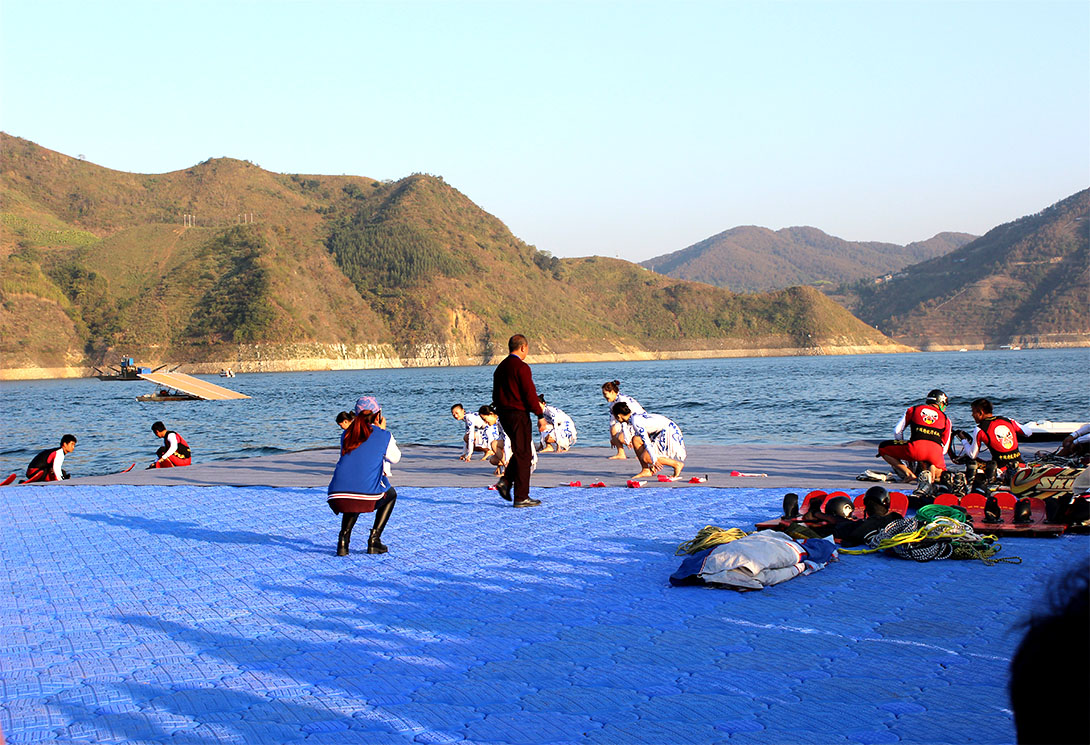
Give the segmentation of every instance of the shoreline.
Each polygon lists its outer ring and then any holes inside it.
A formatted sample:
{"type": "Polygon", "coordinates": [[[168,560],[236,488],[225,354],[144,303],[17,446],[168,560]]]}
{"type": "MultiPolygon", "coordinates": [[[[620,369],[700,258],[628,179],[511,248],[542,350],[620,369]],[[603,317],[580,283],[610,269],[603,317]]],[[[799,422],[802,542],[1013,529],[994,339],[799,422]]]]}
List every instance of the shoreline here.
{"type": "MultiPolygon", "coordinates": [[[[645,350],[634,348],[604,352],[533,352],[528,359],[531,364],[742,358],[855,355],[870,354],[899,354],[921,351],[915,348],[898,344],[879,345],[826,345],[811,347],[785,347],[682,350],[645,350]]],[[[422,367],[473,367],[498,363],[502,357],[494,355],[488,357],[456,355],[432,357],[311,357],[177,363],[178,371],[190,374],[217,374],[225,368],[237,373],[334,371],[422,367]]],[[[88,366],[56,366],[47,367],[0,368],[0,382],[89,378],[95,375],[94,367],[88,366]]],[[[139,361],[144,366],[153,367],[164,364],[161,360],[139,361]]]]}
{"type": "MultiPolygon", "coordinates": [[[[852,356],[874,354],[901,354],[919,352],[996,351],[1018,351],[1090,348],[1088,343],[1079,343],[1024,346],[1019,350],[992,349],[985,345],[928,345],[918,348],[900,344],[870,345],[824,345],[812,347],[776,347],[681,350],[645,350],[637,348],[617,349],[606,352],[533,352],[528,359],[531,364],[539,364],[673,360],[829,356],[852,356]]],[[[142,362],[143,366],[154,367],[166,364],[188,374],[215,375],[226,368],[238,373],[307,372],[428,367],[474,367],[498,364],[500,356],[439,355],[426,357],[371,356],[363,357],[331,357],[323,356],[271,359],[255,359],[228,361],[165,363],[159,359],[142,362]]],[[[96,370],[90,366],[39,366],[16,368],[0,368],[0,382],[93,378],[96,370]]]]}

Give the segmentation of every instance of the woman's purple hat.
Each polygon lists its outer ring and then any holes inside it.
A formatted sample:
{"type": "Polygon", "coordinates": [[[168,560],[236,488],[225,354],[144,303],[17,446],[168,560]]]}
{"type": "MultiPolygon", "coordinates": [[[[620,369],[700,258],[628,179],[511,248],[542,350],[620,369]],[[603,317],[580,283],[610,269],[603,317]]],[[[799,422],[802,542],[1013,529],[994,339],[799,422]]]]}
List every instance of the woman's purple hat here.
{"type": "Polygon", "coordinates": [[[354,408],[355,413],[360,413],[368,410],[373,412],[377,412],[381,411],[381,406],[375,397],[371,396],[362,396],[357,401],[354,408]]]}

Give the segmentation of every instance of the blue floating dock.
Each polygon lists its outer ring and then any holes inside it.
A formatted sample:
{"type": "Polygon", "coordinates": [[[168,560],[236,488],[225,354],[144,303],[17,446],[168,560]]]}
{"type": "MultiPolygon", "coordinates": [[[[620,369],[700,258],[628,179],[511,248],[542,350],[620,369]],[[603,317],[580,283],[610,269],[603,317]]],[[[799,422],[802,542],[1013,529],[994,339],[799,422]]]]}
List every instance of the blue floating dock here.
{"type": "MultiPolygon", "coordinates": [[[[1022,565],[946,561],[922,564],[880,556],[845,556],[822,572],[756,593],[668,586],[667,578],[680,562],[673,550],[707,524],[747,529],[778,511],[782,489],[553,489],[533,492],[546,502],[542,508],[514,511],[486,488],[403,488],[385,537],[390,554],[333,556],[338,523],[319,488],[77,485],[5,489],[0,507],[0,724],[8,742],[287,743],[501,743],[515,745],[666,743],[1011,743],[1015,738],[1006,692],[1008,661],[1020,637],[1017,626],[1043,597],[1048,581],[1089,557],[1087,536],[1005,540],[1001,556],[1022,556],[1022,565]]],[[[363,516],[353,546],[367,543],[363,516]]]]}

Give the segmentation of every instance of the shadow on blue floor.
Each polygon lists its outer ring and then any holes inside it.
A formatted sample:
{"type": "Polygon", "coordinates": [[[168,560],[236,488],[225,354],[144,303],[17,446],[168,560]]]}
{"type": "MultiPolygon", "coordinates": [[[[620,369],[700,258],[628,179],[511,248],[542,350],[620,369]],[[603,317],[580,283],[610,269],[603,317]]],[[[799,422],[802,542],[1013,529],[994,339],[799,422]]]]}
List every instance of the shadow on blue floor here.
{"type": "Polygon", "coordinates": [[[954,562],[920,564],[882,556],[846,557],[823,572],[756,593],[669,587],[666,579],[680,561],[672,550],[706,524],[745,527],[776,512],[782,493],[758,490],[547,490],[543,509],[511,510],[487,490],[404,489],[386,535],[390,555],[333,557],[337,523],[319,490],[262,490],[209,488],[69,487],[63,494],[80,508],[67,515],[45,488],[3,504],[0,550],[11,592],[0,605],[0,722],[10,742],[355,743],[839,743],[1012,742],[1014,735],[1005,695],[1006,669],[1021,621],[1049,577],[1088,556],[1086,537],[1007,541],[1003,552],[1023,556],[1023,566],[954,562]]]}
{"type": "Polygon", "coordinates": [[[75,518],[141,531],[156,536],[166,536],[225,544],[278,545],[294,550],[312,552],[320,549],[319,544],[309,540],[293,539],[268,533],[240,530],[223,531],[207,528],[191,521],[159,519],[152,519],[140,516],[111,514],[78,513],[70,513],[75,518]]]}

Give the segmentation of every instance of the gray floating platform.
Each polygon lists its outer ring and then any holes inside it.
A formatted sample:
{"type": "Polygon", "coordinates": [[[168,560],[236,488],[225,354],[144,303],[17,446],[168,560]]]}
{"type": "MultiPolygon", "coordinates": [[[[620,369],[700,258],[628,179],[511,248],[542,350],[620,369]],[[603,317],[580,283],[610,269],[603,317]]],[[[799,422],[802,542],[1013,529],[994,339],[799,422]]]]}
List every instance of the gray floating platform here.
{"type": "MultiPolygon", "coordinates": [[[[717,488],[766,488],[804,490],[858,489],[869,485],[855,480],[855,476],[868,468],[886,470],[882,461],[876,459],[877,443],[859,441],[841,445],[823,446],[783,445],[690,445],[682,481],[664,483],[651,476],[644,488],[689,488],[688,478],[708,476],[703,486],[717,488]],[[731,476],[732,472],[768,475],[764,476],[731,476]]],[[[142,464],[129,473],[76,478],[64,484],[313,487],[326,487],[338,456],[338,448],[327,448],[234,460],[213,461],[182,468],[139,470],[142,464]]],[[[403,459],[394,467],[392,481],[395,486],[485,488],[496,481],[491,464],[478,460],[467,462],[459,461],[460,448],[449,446],[402,445],[403,459]]],[[[600,482],[612,487],[625,486],[639,469],[636,459],[610,460],[610,447],[577,447],[566,453],[542,453],[532,481],[532,487],[558,487],[577,480],[584,486],[600,482]]]]}

